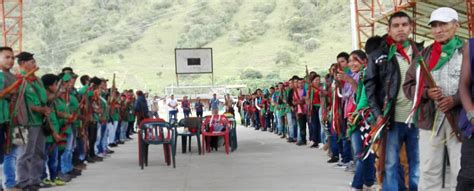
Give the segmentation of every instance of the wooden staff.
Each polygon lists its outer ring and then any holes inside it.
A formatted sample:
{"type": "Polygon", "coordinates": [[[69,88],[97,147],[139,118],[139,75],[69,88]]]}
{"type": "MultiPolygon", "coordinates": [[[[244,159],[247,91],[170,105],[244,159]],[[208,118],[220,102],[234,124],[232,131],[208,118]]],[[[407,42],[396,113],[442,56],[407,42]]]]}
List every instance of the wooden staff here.
{"type": "Polygon", "coordinates": [[[311,123],[311,120],[313,111],[313,107],[311,97],[312,92],[310,91],[314,88],[312,88],[312,84],[311,80],[309,76],[309,73],[307,65],[306,66],[305,65],[306,69],[305,71],[306,73],[306,78],[308,85],[307,95],[308,99],[309,100],[307,104],[308,114],[307,113],[308,118],[308,122],[311,123]]]}
{"type": "Polygon", "coordinates": [[[4,98],[7,94],[9,94],[13,91],[17,89],[21,84],[23,82],[23,78],[31,76],[34,76],[34,73],[40,69],[37,66],[36,68],[27,73],[26,75],[22,76],[22,78],[18,79],[12,84],[6,88],[2,91],[0,93],[0,98],[4,98]]]}

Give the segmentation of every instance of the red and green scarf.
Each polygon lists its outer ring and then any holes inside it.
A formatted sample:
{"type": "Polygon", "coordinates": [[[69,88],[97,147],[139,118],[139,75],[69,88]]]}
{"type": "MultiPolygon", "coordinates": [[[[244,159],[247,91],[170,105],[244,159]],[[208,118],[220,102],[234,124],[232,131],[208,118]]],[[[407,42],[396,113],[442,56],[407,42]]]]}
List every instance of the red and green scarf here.
{"type": "Polygon", "coordinates": [[[389,51],[387,59],[390,60],[394,58],[396,52],[397,52],[408,61],[409,64],[410,62],[410,58],[404,49],[410,46],[410,44],[408,40],[402,43],[396,43],[391,36],[387,36],[386,41],[389,46],[389,51]]]}

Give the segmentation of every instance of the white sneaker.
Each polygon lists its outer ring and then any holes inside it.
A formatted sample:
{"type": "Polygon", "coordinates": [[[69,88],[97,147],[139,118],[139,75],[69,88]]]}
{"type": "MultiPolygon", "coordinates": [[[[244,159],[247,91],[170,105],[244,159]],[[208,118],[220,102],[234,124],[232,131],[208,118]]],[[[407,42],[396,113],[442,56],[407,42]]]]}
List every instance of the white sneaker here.
{"type": "Polygon", "coordinates": [[[346,163],[345,163],[339,162],[341,163],[336,164],[335,168],[344,169],[348,166],[350,162],[346,163]]]}
{"type": "Polygon", "coordinates": [[[341,161],[340,161],[335,165],[340,166],[344,166],[348,164],[349,163],[344,163],[341,161]]]}
{"type": "Polygon", "coordinates": [[[309,141],[308,145],[307,146],[307,147],[311,147],[314,143],[313,141],[309,141]]]}
{"type": "Polygon", "coordinates": [[[346,167],[345,170],[347,172],[355,172],[355,163],[352,161],[350,161],[346,167]]]}
{"type": "Polygon", "coordinates": [[[377,186],[371,185],[373,186],[368,186],[364,185],[362,191],[376,191],[375,187],[377,186]]]}

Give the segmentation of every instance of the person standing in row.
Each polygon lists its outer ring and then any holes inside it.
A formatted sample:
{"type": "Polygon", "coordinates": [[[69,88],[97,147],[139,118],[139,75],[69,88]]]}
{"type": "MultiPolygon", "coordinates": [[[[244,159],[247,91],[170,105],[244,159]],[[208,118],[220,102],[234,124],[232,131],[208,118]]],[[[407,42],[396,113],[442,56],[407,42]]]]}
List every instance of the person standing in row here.
{"type": "Polygon", "coordinates": [[[203,116],[203,108],[204,106],[201,102],[201,101],[200,97],[197,97],[197,100],[194,107],[196,112],[196,116],[199,118],[202,118],[203,116]]]}
{"type": "MultiPolygon", "coordinates": [[[[433,11],[428,24],[435,39],[434,43],[424,49],[423,54],[424,59],[428,66],[432,76],[435,82],[438,87],[432,88],[429,87],[425,77],[420,73],[419,64],[411,64],[406,76],[404,87],[404,92],[408,98],[414,100],[413,111],[417,115],[413,115],[413,120],[419,129],[419,144],[421,148],[419,154],[421,163],[420,168],[421,172],[419,186],[419,190],[440,190],[442,187],[442,171],[445,152],[445,147],[447,147],[451,171],[451,177],[450,184],[451,190],[455,190],[456,186],[456,180],[460,167],[461,143],[457,136],[451,133],[453,130],[445,114],[448,112],[455,117],[453,121],[458,121],[458,114],[461,108],[461,100],[459,95],[458,86],[453,86],[453,84],[459,84],[462,60],[463,59],[462,50],[464,43],[462,39],[455,35],[459,27],[457,12],[453,8],[442,7],[433,11]]],[[[454,128],[457,128],[457,124],[454,124],[454,128]]]]}
{"type": "MultiPolygon", "coordinates": [[[[47,98],[46,91],[40,79],[32,77],[27,79],[25,83],[20,87],[20,91],[18,92],[18,101],[26,104],[27,109],[31,111],[27,114],[28,122],[28,133],[27,142],[24,148],[24,152],[20,154],[17,164],[17,171],[18,181],[16,187],[22,189],[27,189],[38,190],[41,182],[41,178],[43,171],[43,167],[45,159],[45,136],[42,129],[43,122],[45,117],[49,117],[51,110],[50,108],[46,106],[47,102],[47,98]]],[[[27,52],[22,52],[16,56],[18,63],[20,66],[22,76],[34,70],[37,66],[36,61],[31,53],[27,52]]]]}
{"type": "Polygon", "coordinates": [[[172,96],[171,94],[170,99],[167,100],[166,105],[168,106],[169,110],[169,118],[168,122],[171,123],[172,123],[172,120],[174,120],[174,122],[177,122],[178,105],[178,103],[173,94],[172,96]]]}
{"type": "Polygon", "coordinates": [[[191,108],[189,100],[188,101],[188,96],[184,96],[182,102],[181,101],[181,106],[183,110],[184,118],[189,118],[191,112],[191,108]]]}
{"type": "Polygon", "coordinates": [[[413,48],[422,49],[422,47],[415,47],[410,45],[408,36],[412,33],[412,20],[405,12],[396,12],[390,16],[388,24],[388,34],[384,42],[380,47],[372,52],[368,59],[368,67],[365,73],[364,85],[365,85],[368,102],[373,114],[376,119],[376,124],[382,124],[386,121],[389,121],[389,126],[387,131],[386,142],[385,162],[384,169],[377,169],[385,172],[383,182],[382,190],[386,191],[405,190],[405,182],[399,177],[400,161],[399,156],[401,146],[404,142],[407,148],[407,155],[409,167],[409,190],[418,190],[419,174],[419,147],[418,143],[419,131],[412,123],[406,124],[405,122],[411,110],[411,102],[403,93],[402,85],[405,79],[406,72],[415,59],[413,52],[413,48]]]}

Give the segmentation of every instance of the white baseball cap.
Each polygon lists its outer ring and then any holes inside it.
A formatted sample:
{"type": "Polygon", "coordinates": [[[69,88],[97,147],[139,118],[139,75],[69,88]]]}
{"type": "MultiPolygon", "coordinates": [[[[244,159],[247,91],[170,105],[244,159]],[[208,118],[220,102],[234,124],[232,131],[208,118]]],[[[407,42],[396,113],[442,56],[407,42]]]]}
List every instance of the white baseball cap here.
{"type": "Polygon", "coordinates": [[[447,7],[442,7],[435,10],[431,13],[431,16],[428,24],[430,25],[432,22],[436,21],[445,22],[445,23],[453,21],[453,20],[458,21],[459,21],[458,14],[454,9],[447,7]]]}

